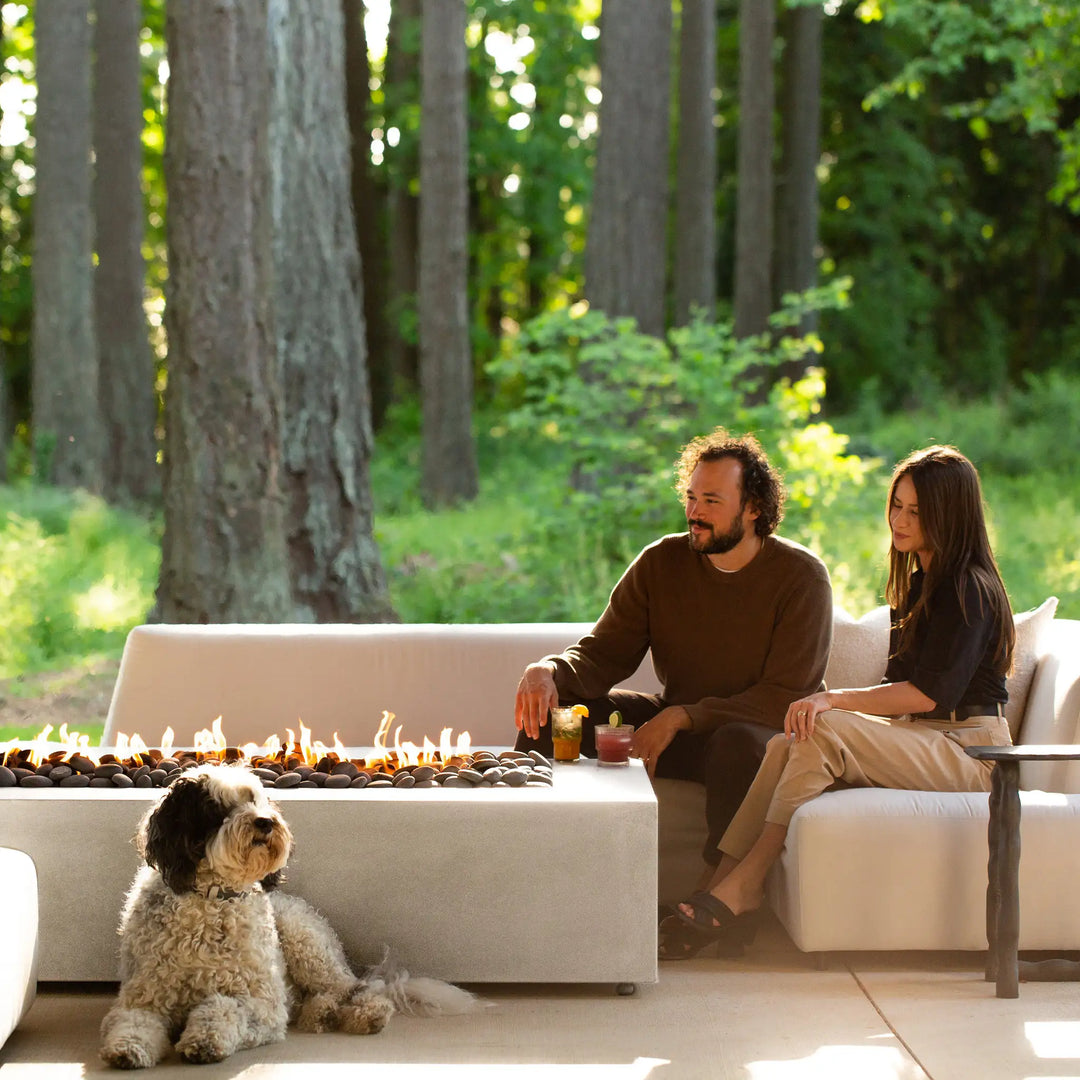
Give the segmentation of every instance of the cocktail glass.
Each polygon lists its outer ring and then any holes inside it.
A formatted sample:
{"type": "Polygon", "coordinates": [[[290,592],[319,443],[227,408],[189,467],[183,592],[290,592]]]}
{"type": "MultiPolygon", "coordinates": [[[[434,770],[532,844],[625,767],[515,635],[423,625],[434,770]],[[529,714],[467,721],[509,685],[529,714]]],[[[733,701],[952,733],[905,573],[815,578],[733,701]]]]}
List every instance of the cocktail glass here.
{"type": "Polygon", "coordinates": [[[567,707],[553,707],[550,711],[554,759],[563,762],[573,762],[578,760],[580,753],[583,706],[569,706],[567,707]]]}
{"type": "Polygon", "coordinates": [[[622,724],[616,725],[603,724],[595,726],[595,734],[598,766],[628,766],[634,729],[632,725],[622,724]]]}

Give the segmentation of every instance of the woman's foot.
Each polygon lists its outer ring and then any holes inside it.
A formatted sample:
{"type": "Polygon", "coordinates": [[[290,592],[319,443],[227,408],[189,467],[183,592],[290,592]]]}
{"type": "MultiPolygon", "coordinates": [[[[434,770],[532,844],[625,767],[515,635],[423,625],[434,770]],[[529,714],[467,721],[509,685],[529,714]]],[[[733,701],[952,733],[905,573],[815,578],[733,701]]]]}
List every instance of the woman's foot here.
{"type": "Polygon", "coordinates": [[[744,896],[727,888],[720,888],[714,883],[715,892],[708,888],[700,888],[686,900],[678,904],[676,911],[693,925],[703,925],[695,910],[695,898],[706,897],[705,905],[714,915],[713,927],[719,927],[730,921],[731,917],[738,917],[759,911],[764,895],[744,896]],[[719,905],[720,914],[716,915],[714,905],[719,905]]]}
{"type": "Polygon", "coordinates": [[[744,954],[744,944],[742,940],[723,937],[711,937],[703,934],[693,927],[686,924],[676,913],[663,920],[658,929],[658,959],[662,961],[691,959],[707,948],[711,948],[716,958],[738,958],[744,954]]]}
{"type": "Polygon", "coordinates": [[[707,941],[726,940],[740,944],[749,944],[755,935],[759,916],[758,908],[736,912],[722,900],[707,891],[694,892],[684,903],[677,906],[676,917],[687,927],[707,941]]]}

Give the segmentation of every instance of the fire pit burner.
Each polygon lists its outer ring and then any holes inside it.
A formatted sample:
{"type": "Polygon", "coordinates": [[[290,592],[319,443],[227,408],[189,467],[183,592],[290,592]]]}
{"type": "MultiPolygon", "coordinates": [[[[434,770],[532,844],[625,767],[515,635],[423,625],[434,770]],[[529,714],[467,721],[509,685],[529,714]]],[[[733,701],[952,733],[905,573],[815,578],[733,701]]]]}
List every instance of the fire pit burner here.
{"type": "MultiPolygon", "coordinates": [[[[280,789],[334,789],[389,788],[553,786],[552,764],[538,752],[522,753],[510,750],[497,754],[487,751],[432,764],[402,765],[388,772],[381,761],[370,765],[366,758],[344,759],[326,757],[313,766],[258,759],[251,767],[265,787],[280,789]]],[[[178,752],[167,758],[155,749],[137,759],[117,760],[114,755],[106,753],[99,764],[81,755],[67,757],[64,751],[55,751],[48,759],[35,767],[19,752],[9,752],[0,768],[0,787],[141,788],[168,786],[188,769],[208,761],[239,761],[240,754],[219,759],[201,752],[178,752]]]]}
{"type": "Polygon", "coordinates": [[[335,735],[334,749],[310,739],[310,730],[300,723],[301,737],[298,742],[290,729],[284,746],[274,736],[263,746],[228,747],[218,718],[211,729],[198,732],[194,749],[173,750],[171,730],[167,729],[160,747],[149,747],[136,735],[109,751],[89,748],[87,736],[70,735],[61,727],[59,748],[47,741],[52,727],[46,727],[30,745],[0,744],[0,787],[51,788],[144,788],[169,786],[188,769],[203,763],[241,763],[249,766],[265,787],[278,789],[451,788],[553,786],[552,763],[538,752],[470,750],[468,732],[459,737],[456,747],[449,745],[450,730],[445,728],[439,748],[426,739],[423,748],[400,742],[400,725],[395,733],[395,747],[387,748],[384,742],[394,715],[385,712],[371,752],[365,756],[351,756],[335,735]]]}

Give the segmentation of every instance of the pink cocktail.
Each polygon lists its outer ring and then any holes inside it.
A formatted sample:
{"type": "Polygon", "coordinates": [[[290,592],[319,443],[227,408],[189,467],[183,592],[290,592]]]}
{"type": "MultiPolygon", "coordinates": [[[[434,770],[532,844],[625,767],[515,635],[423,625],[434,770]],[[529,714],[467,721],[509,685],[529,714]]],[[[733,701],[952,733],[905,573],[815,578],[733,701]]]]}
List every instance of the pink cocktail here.
{"type": "Polygon", "coordinates": [[[595,726],[595,741],[598,764],[602,766],[628,766],[630,753],[632,748],[633,726],[624,724],[614,725],[607,724],[595,726]]]}

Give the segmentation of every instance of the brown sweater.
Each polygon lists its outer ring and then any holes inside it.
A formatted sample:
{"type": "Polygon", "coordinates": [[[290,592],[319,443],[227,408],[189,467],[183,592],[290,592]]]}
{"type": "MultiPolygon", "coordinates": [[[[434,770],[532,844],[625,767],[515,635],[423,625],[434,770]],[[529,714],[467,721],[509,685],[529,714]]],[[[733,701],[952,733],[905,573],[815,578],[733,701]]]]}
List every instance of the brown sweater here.
{"type": "Polygon", "coordinates": [[[728,574],[715,568],[706,556],[692,551],[686,534],[672,534],[656,541],[641,552],[614,588],[607,607],[591,632],[560,655],[545,658],[556,662],[555,681],[562,698],[596,699],[635,671],[649,648],[666,704],[685,707],[695,732],[706,733],[727,722],[752,721],[781,729],[789,702],[821,688],[832,636],[832,591],[826,567],[812,552],[797,544],[775,536],[767,537],[759,554],[742,570],[728,574]]]}

